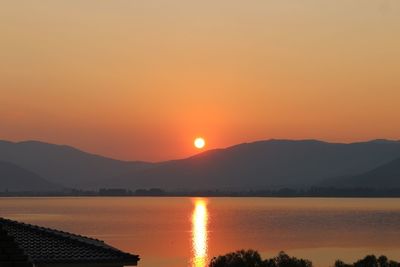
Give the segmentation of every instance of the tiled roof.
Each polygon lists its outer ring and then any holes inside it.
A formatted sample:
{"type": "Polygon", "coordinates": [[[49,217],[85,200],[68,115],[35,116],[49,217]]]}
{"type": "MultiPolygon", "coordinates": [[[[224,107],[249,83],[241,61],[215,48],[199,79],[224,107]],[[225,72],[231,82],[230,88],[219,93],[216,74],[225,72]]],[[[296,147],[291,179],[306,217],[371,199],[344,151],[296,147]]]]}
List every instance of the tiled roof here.
{"type": "Polygon", "coordinates": [[[13,238],[7,235],[7,232],[5,231],[0,227],[0,266],[19,267],[32,267],[32,264],[28,262],[28,257],[24,254],[23,250],[18,247],[15,243],[13,238]]]}
{"type": "Polygon", "coordinates": [[[136,265],[139,260],[138,256],[123,252],[106,244],[102,241],[53,229],[36,226],[6,219],[0,217],[0,224],[1,232],[5,233],[12,238],[17,247],[21,249],[25,255],[29,258],[29,261],[35,264],[64,263],[95,264],[105,263],[128,266],[136,265]]]}

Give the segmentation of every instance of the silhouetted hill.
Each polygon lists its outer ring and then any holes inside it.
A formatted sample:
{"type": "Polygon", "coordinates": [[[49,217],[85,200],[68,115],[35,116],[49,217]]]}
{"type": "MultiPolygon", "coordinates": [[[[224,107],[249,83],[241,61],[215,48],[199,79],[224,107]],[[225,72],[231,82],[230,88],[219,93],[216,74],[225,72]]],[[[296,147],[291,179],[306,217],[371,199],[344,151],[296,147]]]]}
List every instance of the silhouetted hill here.
{"type": "Polygon", "coordinates": [[[337,187],[360,187],[383,188],[400,188],[400,157],[388,163],[378,167],[370,171],[357,175],[349,177],[344,177],[327,180],[325,184],[334,185],[337,187]]]}
{"type": "Polygon", "coordinates": [[[395,159],[400,157],[400,142],[395,141],[379,140],[348,144],[330,143],[313,140],[292,141],[288,140],[270,140],[241,144],[223,149],[210,150],[185,159],[156,163],[134,162],[120,161],[87,153],[68,146],[63,146],[31,141],[16,143],[0,141],[0,160],[11,162],[35,173],[47,180],[68,187],[73,187],[81,189],[92,189],[118,187],[130,189],[147,188],[160,188],[168,190],[190,190],[221,189],[239,190],[256,189],[271,189],[285,187],[307,187],[313,185],[317,185],[331,177],[353,176],[370,171],[395,159]]]}
{"type": "Polygon", "coordinates": [[[270,140],[242,144],[227,148],[208,151],[186,159],[166,162],[145,170],[135,171],[127,176],[122,176],[112,181],[109,186],[122,186],[130,188],[147,187],[158,187],[166,189],[257,189],[280,187],[304,187],[317,184],[329,177],[350,176],[371,170],[400,156],[400,142],[380,140],[348,144],[330,143],[312,140],[295,141],[285,140],[270,140]]]}
{"type": "Polygon", "coordinates": [[[36,173],[47,180],[67,187],[88,188],[99,188],[104,181],[142,168],[146,168],[149,164],[144,162],[133,162],[121,161],[87,153],[69,146],[57,145],[34,141],[30,141],[15,143],[14,142],[0,141],[0,160],[10,162],[36,173]]]}
{"type": "Polygon", "coordinates": [[[2,192],[7,191],[11,192],[30,191],[36,191],[34,192],[43,191],[49,191],[62,190],[62,187],[49,182],[42,178],[38,175],[32,172],[22,168],[14,164],[7,162],[0,161],[0,191],[2,192]]]}

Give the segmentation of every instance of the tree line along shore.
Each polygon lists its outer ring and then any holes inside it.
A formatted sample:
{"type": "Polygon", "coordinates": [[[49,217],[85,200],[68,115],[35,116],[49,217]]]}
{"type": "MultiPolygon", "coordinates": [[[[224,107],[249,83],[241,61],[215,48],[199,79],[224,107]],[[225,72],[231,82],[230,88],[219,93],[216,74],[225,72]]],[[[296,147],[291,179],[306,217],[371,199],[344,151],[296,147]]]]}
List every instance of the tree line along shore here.
{"type": "MultiPolygon", "coordinates": [[[[256,250],[242,250],[233,252],[213,258],[207,267],[313,267],[313,263],[309,260],[289,256],[283,251],[279,253],[276,257],[265,259],[264,260],[256,250]]],[[[336,260],[332,266],[337,267],[400,267],[400,263],[390,259],[383,255],[377,257],[374,255],[368,255],[363,258],[352,263],[346,263],[341,260],[336,260]]]]}
{"type": "Polygon", "coordinates": [[[383,189],[365,188],[360,187],[354,188],[317,187],[313,187],[305,189],[281,188],[277,189],[261,190],[244,190],[240,191],[230,190],[221,190],[217,189],[213,190],[202,190],[192,191],[194,190],[169,191],[159,188],[152,188],[146,189],[144,188],[133,190],[121,188],[102,188],[98,190],[90,190],[66,189],[58,191],[10,191],[8,190],[0,191],[0,197],[37,196],[107,196],[105,197],[120,196],[148,196],[161,197],[165,196],[178,197],[180,196],[185,197],[400,197],[400,188],[383,189]]]}

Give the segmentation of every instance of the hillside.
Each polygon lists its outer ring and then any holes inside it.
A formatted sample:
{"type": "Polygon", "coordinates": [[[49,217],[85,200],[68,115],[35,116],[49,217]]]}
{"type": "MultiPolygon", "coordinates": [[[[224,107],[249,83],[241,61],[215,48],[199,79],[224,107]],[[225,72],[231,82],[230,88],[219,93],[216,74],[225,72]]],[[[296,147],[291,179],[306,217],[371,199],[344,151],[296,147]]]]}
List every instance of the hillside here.
{"type": "Polygon", "coordinates": [[[301,188],[318,184],[332,177],[350,177],[373,170],[395,159],[400,157],[400,142],[381,140],[348,144],[323,142],[315,140],[268,140],[241,144],[226,148],[207,151],[185,159],[154,163],[120,161],[84,152],[68,146],[62,146],[33,141],[16,143],[0,141],[0,160],[11,162],[35,173],[47,180],[60,185],[82,189],[97,189],[103,187],[119,187],[131,189],[156,187],[169,190],[224,189],[240,190],[255,189],[266,189],[286,187],[301,188]]]}
{"type": "Polygon", "coordinates": [[[7,191],[11,192],[30,191],[40,191],[44,192],[57,190],[61,190],[62,187],[49,182],[42,178],[38,175],[32,172],[17,166],[17,165],[11,163],[0,161],[0,191],[2,192],[7,191]]]}
{"type": "Polygon", "coordinates": [[[208,151],[186,159],[167,162],[145,170],[133,172],[129,175],[121,176],[111,182],[109,186],[122,186],[130,188],[147,187],[159,187],[167,189],[257,189],[280,187],[305,187],[313,185],[331,177],[350,176],[371,170],[400,156],[400,142],[383,141],[381,140],[348,144],[330,143],[313,140],[294,141],[288,140],[269,140],[250,143],[246,143],[223,149],[208,151]]]}
{"type": "Polygon", "coordinates": [[[398,158],[388,163],[378,167],[372,170],[355,176],[338,178],[328,181],[330,185],[338,187],[360,187],[383,188],[387,189],[396,188],[400,188],[400,158],[398,158]]]}
{"type": "Polygon", "coordinates": [[[14,142],[0,141],[0,160],[10,162],[36,173],[47,180],[67,187],[86,188],[92,188],[97,189],[104,181],[116,176],[131,172],[146,167],[150,164],[142,162],[133,162],[121,161],[108,158],[84,152],[69,146],[57,145],[34,141],[30,141],[15,143],[14,142]]]}

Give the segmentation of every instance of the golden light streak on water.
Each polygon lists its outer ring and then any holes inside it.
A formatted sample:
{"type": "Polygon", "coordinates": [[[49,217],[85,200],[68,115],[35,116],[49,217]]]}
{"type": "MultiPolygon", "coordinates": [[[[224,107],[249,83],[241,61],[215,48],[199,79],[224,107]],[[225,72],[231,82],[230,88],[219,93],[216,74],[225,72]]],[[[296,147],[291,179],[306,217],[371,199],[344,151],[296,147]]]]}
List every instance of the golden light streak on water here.
{"type": "Polygon", "coordinates": [[[193,247],[192,266],[195,267],[206,267],[207,263],[207,240],[208,236],[207,231],[208,217],[207,204],[204,199],[196,199],[194,203],[195,207],[192,216],[192,249],[193,247]]]}

